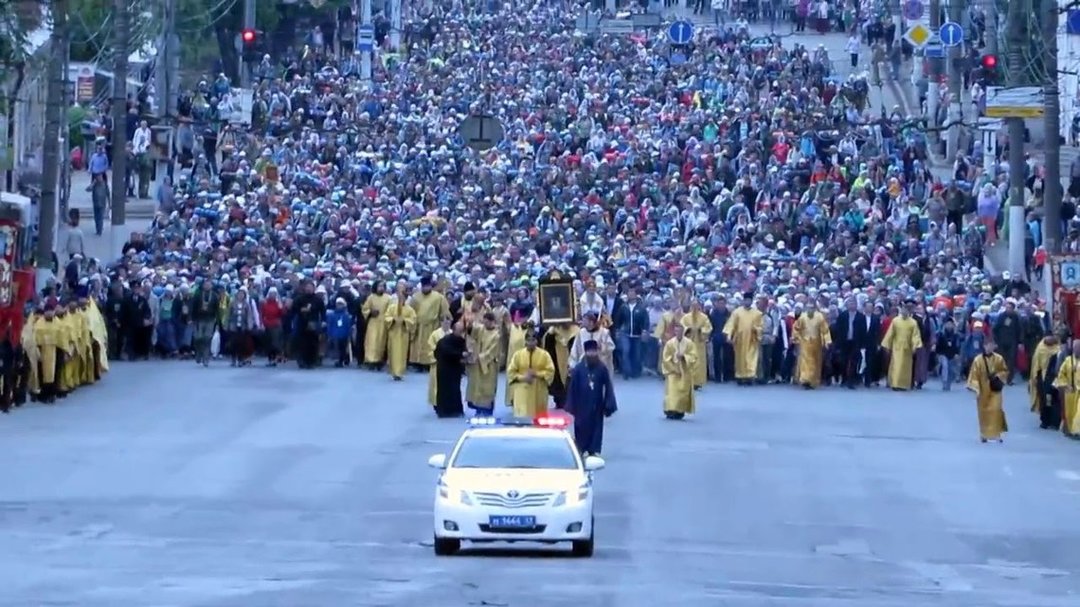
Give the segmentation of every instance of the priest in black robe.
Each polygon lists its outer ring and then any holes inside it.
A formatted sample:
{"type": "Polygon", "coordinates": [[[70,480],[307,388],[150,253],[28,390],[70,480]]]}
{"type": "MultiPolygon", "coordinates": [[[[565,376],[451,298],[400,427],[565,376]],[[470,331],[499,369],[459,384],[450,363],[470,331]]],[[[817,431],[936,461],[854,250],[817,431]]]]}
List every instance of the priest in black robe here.
{"type": "Polygon", "coordinates": [[[464,413],[461,383],[466,370],[467,342],[463,323],[459,321],[453,327],[453,331],[443,337],[436,343],[434,355],[436,370],[436,399],[435,412],[439,418],[462,417],[464,413]]]}
{"type": "Polygon", "coordinates": [[[618,410],[612,380],[607,367],[600,358],[599,344],[593,339],[584,343],[584,359],[569,372],[565,410],[573,416],[575,441],[580,451],[587,455],[599,455],[602,449],[604,421],[618,410]]]}
{"type": "Polygon", "coordinates": [[[1070,342],[1067,335],[1061,341],[1065,345],[1047,361],[1045,369],[1035,378],[1037,394],[1039,401],[1040,428],[1058,430],[1061,425],[1063,410],[1063,400],[1061,392],[1053,385],[1061,366],[1070,354],[1071,350],[1068,346],[1070,342]]]}
{"type": "Polygon", "coordinates": [[[326,313],[325,302],[316,294],[314,283],[309,280],[304,280],[301,284],[300,294],[294,299],[291,312],[295,325],[293,329],[296,347],[296,358],[300,369],[312,369],[320,364],[319,344],[320,337],[323,333],[326,313]]]}

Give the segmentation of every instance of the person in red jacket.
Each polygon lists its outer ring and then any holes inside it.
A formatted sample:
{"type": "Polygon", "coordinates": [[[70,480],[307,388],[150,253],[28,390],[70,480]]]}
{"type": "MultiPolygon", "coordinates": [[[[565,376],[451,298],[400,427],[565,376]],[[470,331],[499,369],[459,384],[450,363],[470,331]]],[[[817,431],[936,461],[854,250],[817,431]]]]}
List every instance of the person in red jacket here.
{"type": "Polygon", "coordinates": [[[268,366],[275,367],[279,362],[283,362],[283,348],[284,340],[283,319],[285,310],[275,287],[271,287],[261,305],[260,316],[265,330],[266,342],[266,347],[268,355],[268,366]]]}

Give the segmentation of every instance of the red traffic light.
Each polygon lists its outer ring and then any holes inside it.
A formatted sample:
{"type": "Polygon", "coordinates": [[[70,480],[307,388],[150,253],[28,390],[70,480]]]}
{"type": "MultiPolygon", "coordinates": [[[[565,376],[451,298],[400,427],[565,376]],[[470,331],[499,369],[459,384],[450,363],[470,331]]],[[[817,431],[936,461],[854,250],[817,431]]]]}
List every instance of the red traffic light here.
{"type": "Polygon", "coordinates": [[[982,66],[987,69],[992,69],[996,68],[997,64],[997,57],[994,55],[986,55],[982,57],[982,66]]]}
{"type": "Polygon", "coordinates": [[[255,30],[251,29],[244,29],[241,34],[241,39],[244,44],[251,44],[255,42],[257,35],[255,30]]]}

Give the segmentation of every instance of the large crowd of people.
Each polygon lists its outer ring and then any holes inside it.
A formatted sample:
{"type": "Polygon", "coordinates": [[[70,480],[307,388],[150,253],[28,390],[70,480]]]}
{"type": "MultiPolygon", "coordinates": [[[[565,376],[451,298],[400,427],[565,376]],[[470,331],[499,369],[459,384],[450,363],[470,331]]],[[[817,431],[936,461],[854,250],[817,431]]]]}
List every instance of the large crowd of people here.
{"type": "MultiPolygon", "coordinates": [[[[1000,199],[992,216],[984,199],[1005,198],[1006,166],[988,173],[962,155],[951,180],[934,177],[919,120],[869,101],[865,86],[845,80],[826,51],[752,36],[745,20],[699,32],[690,48],[673,49],[661,35],[581,32],[561,3],[522,0],[480,13],[465,5],[416,16],[401,52],[377,54],[373,84],[362,83],[356,56],[334,57],[327,46],[310,46],[281,66],[260,66],[251,129],[213,125],[230,85],[222,76],[205,80],[185,101],[194,125],[181,140],[175,177],[158,191],[159,212],[148,232],[134,235],[119,259],[80,271],[104,313],[110,358],[186,358],[207,366],[218,356],[245,367],[260,353],[268,364],[360,366],[400,379],[410,367],[431,373],[430,402],[441,415],[458,415],[462,401],[479,410],[489,410],[499,398],[526,413],[550,396],[564,405],[568,373],[589,347],[623,379],[655,374],[666,378],[670,418],[693,412],[694,393],[710,381],[927,390],[936,376],[947,391],[992,341],[1005,362],[1007,384],[1021,373],[1042,382],[1047,361],[1034,354],[1054,327],[1026,277],[984,272],[983,255],[1000,226],[1000,199]],[[579,318],[551,323],[541,314],[537,286],[554,272],[573,284],[579,318]],[[506,137],[490,150],[473,151],[456,131],[463,120],[478,113],[498,118],[506,137]],[[469,378],[465,394],[448,394],[454,373],[469,378]]],[[[897,43],[881,34],[893,21],[874,3],[850,4],[850,29],[883,49],[868,60],[888,63],[897,43]]],[[[1074,406],[1065,432],[1080,432],[1074,406]]]]}

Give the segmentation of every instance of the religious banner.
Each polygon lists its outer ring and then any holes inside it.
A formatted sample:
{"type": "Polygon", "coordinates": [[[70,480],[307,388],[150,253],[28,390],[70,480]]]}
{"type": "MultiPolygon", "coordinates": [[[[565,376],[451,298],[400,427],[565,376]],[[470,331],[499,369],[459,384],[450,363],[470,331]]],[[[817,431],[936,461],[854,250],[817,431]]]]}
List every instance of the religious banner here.
{"type": "Polygon", "coordinates": [[[1051,272],[1051,287],[1053,323],[1054,329],[1067,328],[1073,337],[1080,336],[1080,255],[1060,255],[1052,257],[1050,266],[1051,272]]]}

